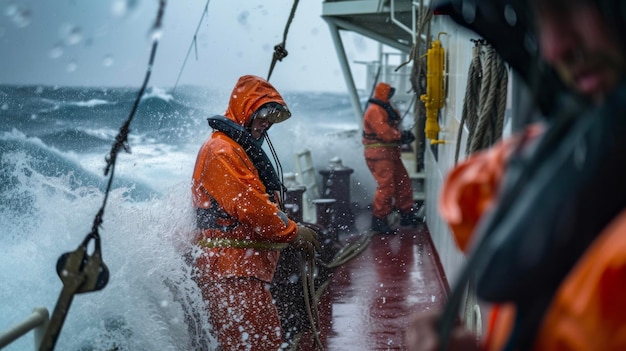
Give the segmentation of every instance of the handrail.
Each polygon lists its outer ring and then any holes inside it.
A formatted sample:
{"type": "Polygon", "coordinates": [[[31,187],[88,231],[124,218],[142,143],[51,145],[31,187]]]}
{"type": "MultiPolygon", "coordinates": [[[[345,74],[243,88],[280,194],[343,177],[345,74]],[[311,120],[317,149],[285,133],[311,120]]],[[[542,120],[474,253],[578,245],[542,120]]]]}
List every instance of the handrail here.
{"type": "Polygon", "coordinates": [[[10,344],[30,331],[34,329],[35,339],[35,350],[38,350],[49,323],[49,311],[44,307],[34,307],[33,313],[20,323],[12,327],[6,331],[0,334],[0,349],[10,344]]]}
{"type": "Polygon", "coordinates": [[[391,7],[390,11],[391,17],[392,22],[405,31],[410,34],[413,39],[413,41],[415,40],[416,26],[416,7],[414,3],[412,2],[411,8],[412,18],[412,28],[410,28],[403,23],[395,17],[395,0],[391,0],[391,7]]]}

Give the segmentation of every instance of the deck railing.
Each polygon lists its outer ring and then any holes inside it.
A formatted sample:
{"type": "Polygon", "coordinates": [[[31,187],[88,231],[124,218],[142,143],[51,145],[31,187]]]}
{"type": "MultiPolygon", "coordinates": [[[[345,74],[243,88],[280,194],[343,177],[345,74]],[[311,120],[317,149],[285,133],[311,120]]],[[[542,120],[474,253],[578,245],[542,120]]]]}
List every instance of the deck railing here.
{"type": "Polygon", "coordinates": [[[15,325],[6,331],[1,333],[0,334],[0,349],[1,349],[10,344],[30,331],[34,329],[35,345],[35,350],[38,350],[46,331],[49,321],[49,311],[44,307],[36,307],[33,311],[33,313],[20,323],[15,325]]]}

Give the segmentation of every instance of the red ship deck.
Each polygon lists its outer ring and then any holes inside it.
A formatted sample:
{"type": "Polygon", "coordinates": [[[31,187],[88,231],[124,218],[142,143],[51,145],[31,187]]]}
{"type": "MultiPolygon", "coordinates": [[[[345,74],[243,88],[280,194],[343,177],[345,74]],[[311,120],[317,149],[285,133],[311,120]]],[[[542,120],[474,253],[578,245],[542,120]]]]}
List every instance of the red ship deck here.
{"type": "MultiPolygon", "coordinates": [[[[326,350],[336,351],[349,350],[404,350],[404,332],[408,324],[409,316],[415,312],[442,307],[447,291],[447,283],[426,225],[415,228],[401,229],[399,233],[394,235],[374,235],[369,245],[360,255],[337,269],[334,273],[331,284],[323,295],[319,304],[320,324],[320,337],[326,350]]],[[[301,350],[314,350],[312,338],[304,338],[300,344],[301,350]]]]}

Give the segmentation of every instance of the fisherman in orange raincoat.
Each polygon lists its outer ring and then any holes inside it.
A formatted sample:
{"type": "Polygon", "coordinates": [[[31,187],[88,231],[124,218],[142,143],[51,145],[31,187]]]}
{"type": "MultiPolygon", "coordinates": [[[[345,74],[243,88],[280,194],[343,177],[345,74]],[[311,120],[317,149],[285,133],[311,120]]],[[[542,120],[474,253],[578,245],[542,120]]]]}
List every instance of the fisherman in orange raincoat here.
{"type": "Polygon", "coordinates": [[[413,205],[413,193],[411,181],[401,159],[401,145],[411,143],[416,137],[409,131],[400,131],[400,124],[401,120],[399,113],[390,105],[390,99],[396,90],[388,84],[380,81],[376,87],[372,98],[364,116],[362,142],[364,146],[364,154],[366,163],[378,185],[373,200],[371,231],[389,233],[393,231],[390,227],[388,221],[388,216],[395,208],[400,212],[401,218],[400,225],[405,226],[417,225],[418,220],[413,205]]]}
{"type": "Polygon", "coordinates": [[[315,232],[290,220],[281,208],[283,186],[261,145],[271,125],[288,119],[291,115],[282,97],[270,83],[260,77],[245,75],[239,79],[232,92],[225,116],[212,116],[208,120],[214,132],[202,146],[198,154],[193,174],[192,199],[196,214],[198,233],[194,243],[200,248],[200,254],[194,257],[194,279],[200,287],[210,315],[210,321],[222,350],[278,350],[284,342],[278,313],[270,292],[270,287],[281,250],[288,245],[311,252],[320,246],[315,232]]]}

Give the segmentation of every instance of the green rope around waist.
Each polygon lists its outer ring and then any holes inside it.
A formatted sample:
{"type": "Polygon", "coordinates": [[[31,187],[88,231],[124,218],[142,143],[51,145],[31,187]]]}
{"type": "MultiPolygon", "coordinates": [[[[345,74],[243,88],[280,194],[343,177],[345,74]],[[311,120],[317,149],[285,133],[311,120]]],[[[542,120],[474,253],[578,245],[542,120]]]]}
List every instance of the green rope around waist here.
{"type": "Polygon", "coordinates": [[[364,144],[364,148],[368,148],[385,147],[397,147],[399,146],[398,143],[375,143],[371,144],[364,144]]]}
{"type": "Polygon", "coordinates": [[[264,242],[249,240],[242,240],[223,238],[213,238],[209,239],[205,238],[198,241],[198,245],[204,248],[244,248],[248,249],[271,250],[281,250],[286,248],[290,244],[286,243],[282,243],[264,242]]]}

